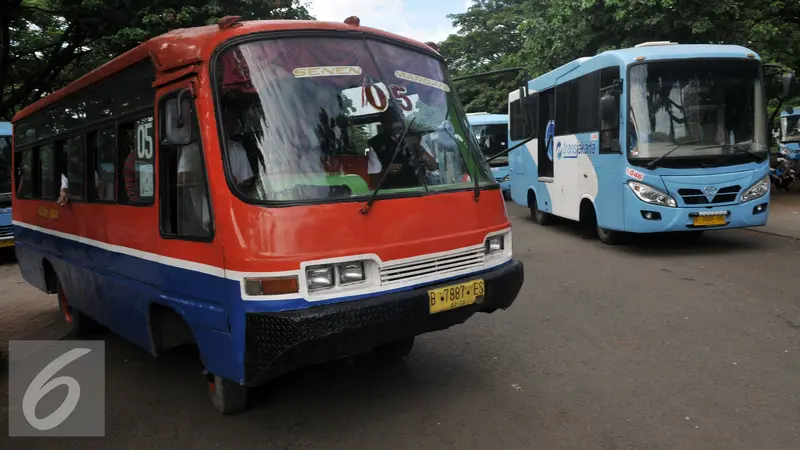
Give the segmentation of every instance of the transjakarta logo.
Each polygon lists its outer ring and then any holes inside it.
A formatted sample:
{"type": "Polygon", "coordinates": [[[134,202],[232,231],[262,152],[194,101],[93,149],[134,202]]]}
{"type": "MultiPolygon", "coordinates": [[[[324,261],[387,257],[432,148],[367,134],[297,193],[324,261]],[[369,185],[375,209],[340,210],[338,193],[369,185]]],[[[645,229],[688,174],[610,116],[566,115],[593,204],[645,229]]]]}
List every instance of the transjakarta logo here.
{"type": "Polygon", "coordinates": [[[586,143],[579,142],[574,144],[564,144],[562,149],[562,145],[560,141],[557,146],[558,150],[557,155],[559,159],[563,158],[567,159],[572,158],[576,158],[582,154],[592,155],[596,154],[597,148],[596,144],[594,142],[586,143]]]}
{"type": "Polygon", "coordinates": [[[545,135],[545,142],[547,146],[547,155],[550,160],[553,161],[553,151],[554,129],[554,120],[550,120],[547,125],[545,135]]]}

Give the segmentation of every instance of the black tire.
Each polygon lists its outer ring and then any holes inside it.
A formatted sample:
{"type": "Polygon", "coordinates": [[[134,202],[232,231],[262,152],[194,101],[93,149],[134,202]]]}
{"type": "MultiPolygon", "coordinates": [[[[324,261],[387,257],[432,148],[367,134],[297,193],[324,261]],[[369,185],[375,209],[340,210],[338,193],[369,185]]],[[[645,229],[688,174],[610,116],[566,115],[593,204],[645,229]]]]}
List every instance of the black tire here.
{"type": "Polygon", "coordinates": [[[599,226],[596,226],[596,232],[597,236],[600,241],[608,245],[617,245],[623,242],[624,233],[619,231],[606,229],[599,226]]]}
{"type": "Polygon", "coordinates": [[[72,306],[71,306],[63,289],[62,284],[58,281],[57,292],[57,299],[59,308],[65,321],[69,327],[69,335],[76,337],[87,335],[97,330],[97,323],[84,313],[72,306]]]}
{"type": "Polygon", "coordinates": [[[414,345],[414,337],[406,338],[380,345],[374,349],[379,360],[386,362],[401,360],[409,355],[414,345]]]}
{"type": "Polygon", "coordinates": [[[529,196],[529,206],[531,213],[531,215],[536,223],[542,226],[547,226],[551,224],[553,220],[552,215],[546,212],[542,211],[538,208],[538,201],[535,194],[531,193],[529,196]]]}
{"type": "Polygon", "coordinates": [[[247,387],[212,374],[208,374],[208,387],[209,397],[213,405],[218,412],[224,415],[233,414],[246,409],[248,397],[248,389],[247,387]]]}
{"type": "Polygon", "coordinates": [[[510,191],[502,191],[502,195],[505,201],[506,200],[511,200],[511,198],[510,191]]]}

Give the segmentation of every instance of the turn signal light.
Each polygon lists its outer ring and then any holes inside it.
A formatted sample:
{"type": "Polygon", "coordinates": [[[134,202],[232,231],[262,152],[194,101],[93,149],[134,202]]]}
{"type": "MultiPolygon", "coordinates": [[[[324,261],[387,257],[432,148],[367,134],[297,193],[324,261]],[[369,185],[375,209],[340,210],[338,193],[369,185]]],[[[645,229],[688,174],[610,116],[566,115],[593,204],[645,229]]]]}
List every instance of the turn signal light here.
{"type": "Polygon", "coordinates": [[[350,16],[344,20],[344,23],[348,25],[357,27],[360,26],[360,19],[356,16],[350,16]]]}
{"type": "Polygon", "coordinates": [[[288,276],[284,277],[256,278],[244,278],[245,292],[249,295],[275,295],[295,293],[299,292],[299,284],[297,276],[288,276]]]}

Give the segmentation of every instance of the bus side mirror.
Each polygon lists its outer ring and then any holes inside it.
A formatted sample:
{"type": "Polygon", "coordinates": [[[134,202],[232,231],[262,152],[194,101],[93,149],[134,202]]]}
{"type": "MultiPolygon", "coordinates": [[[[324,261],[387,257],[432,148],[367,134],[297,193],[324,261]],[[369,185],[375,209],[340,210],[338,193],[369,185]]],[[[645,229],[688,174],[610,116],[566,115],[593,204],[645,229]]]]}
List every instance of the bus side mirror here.
{"type": "Polygon", "coordinates": [[[188,90],[182,90],[177,97],[167,100],[164,110],[165,118],[164,122],[165,128],[165,138],[168,143],[174,145],[187,145],[192,142],[192,123],[190,113],[191,109],[191,105],[189,101],[185,96],[188,90]]]}
{"type": "Polygon", "coordinates": [[[782,99],[786,99],[794,95],[797,85],[797,81],[796,76],[794,72],[788,72],[784,74],[782,82],[782,99]]]}
{"type": "Polygon", "coordinates": [[[600,104],[601,118],[603,122],[616,123],[618,118],[618,103],[617,98],[608,91],[602,96],[600,100],[600,104]]]}

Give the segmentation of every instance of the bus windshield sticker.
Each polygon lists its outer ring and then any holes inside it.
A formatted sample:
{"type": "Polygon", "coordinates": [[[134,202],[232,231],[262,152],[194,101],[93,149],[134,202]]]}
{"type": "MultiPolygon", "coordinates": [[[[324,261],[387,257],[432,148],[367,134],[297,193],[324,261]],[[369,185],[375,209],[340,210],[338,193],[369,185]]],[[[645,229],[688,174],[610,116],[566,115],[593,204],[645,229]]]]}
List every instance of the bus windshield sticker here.
{"type": "Polygon", "coordinates": [[[447,92],[450,92],[450,87],[446,84],[432,79],[398,70],[396,70],[394,74],[396,78],[402,79],[416,83],[422,84],[431,87],[447,92]]]}
{"type": "Polygon", "coordinates": [[[139,163],[138,167],[139,183],[140,192],[139,193],[140,197],[152,197],[154,194],[154,187],[153,164],[139,163]]]}
{"type": "Polygon", "coordinates": [[[318,67],[301,67],[293,69],[293,74],[295,78],[325,77],[326,76],[357,76],[362,74],[362,68],[358,66],[320,66],[318,67]]]}
{"type": "Polygon", "coordinates": [[[637,171],[629,167],[626,170],[626,174],[631,177],[639,181],[642,181],[644,177],[644,174],[637,171]]]}

